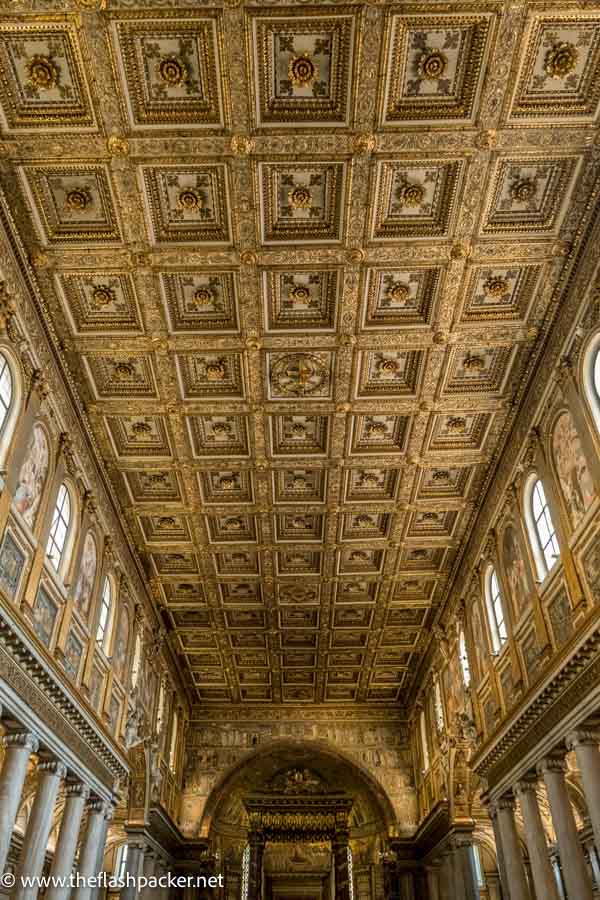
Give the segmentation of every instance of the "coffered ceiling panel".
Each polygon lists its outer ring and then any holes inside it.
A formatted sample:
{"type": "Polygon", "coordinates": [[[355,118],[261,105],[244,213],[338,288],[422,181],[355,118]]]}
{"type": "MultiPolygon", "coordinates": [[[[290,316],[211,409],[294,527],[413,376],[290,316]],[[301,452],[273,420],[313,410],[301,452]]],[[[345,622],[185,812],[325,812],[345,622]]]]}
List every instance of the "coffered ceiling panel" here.
{"type": "Polygon", "coordinates": [[[286,4],[167,4],[160,0],[62,0],[58,12],[45,1],[13,0],[0,27],[0,176],[39,285],[40,302],[120,505],[123,523],[147,576],[191,693],[200,703],[405,703],[484,495],[560,302],[557,285],[579,251],[580,225],[594,166],[600,82],[600,3],[508,2],[286,4]]]}

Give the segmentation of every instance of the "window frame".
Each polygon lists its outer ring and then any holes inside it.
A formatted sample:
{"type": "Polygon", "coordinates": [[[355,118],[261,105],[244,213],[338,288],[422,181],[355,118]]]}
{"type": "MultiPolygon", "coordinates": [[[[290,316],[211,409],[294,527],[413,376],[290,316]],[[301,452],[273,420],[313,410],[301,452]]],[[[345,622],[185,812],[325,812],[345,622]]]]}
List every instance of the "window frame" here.
{"type": "Polygon", "coordinates": [[[508,641],[507,619],[502,594],[502,590],[496,569],[491,562],[486,569],[485,580],[485,592],[487,616],[492,640],[492,647],[494,655],[499,654],[508,641]],[[494,580],[497,590],[492,589],[494,580]],[[501,616],[497,616],[499,608],[501,616]]]}
{"type": "Polygon", "coordinates": [[[553,570],[561,557],[561,549],[543,481],[537,472],[532,472],[527,479],[525,486],[524,499],[525,519],[529,541],[537,572],[538,580],[541,584],[553,570]],[[541,514],[536,517],[534,506],[535,496],[539,485],[543,500],[541,514]],[[539,523],[543,517],[546,528],[550,536],[544,545],[539,529],[539,523]],[[553,555],[553,562],[549,566],[546,550],[550,545],[558,552],[553,555]]]}
{"type": "Polygon", "coordinates": [[[67,482],[62,480],[57,494],[52,514],[51,523],[46,544],[46,558],[56,575],[62,576],[66,570],[71,553],[74,522],[74,505],[72,492],[67,482]],[[60,547],[56,537],[61,521],[64,525],[64,536],[60,547]],[[55,564],[53,553],[55,547],[58,552],[58,558],[55,564]],[[62,516],[66,504],[67,506],[67,517],[62,516]]]}
{"type": "Polygon", "coordinates": [[[169,748],[169,755],[168,762],[169,770],[173,776],[175,775],[177,770],[177,764],[179,729],[179,719],[177,709],[173,709],[171,724],[169,748]]]}
{"type": "Polygon", "coordinates": [[[423,770],[423,775],[430,771],[430,761],[429,748],[427,734],[427,726],[425,709],[421,709],[419,717],[419,727],[421,743],[423,770]]]}
{"type": "Polygon", "coordinates": [[[436,728],[439,735],[445,730],[445,714],[441,690],[440,680],[438,676],[434,681],[434,711],[436,728]]]}
{"type": "Polygon", "coordinates": [[[0,349],[0,380],[5,371],[8,375],[10,380],[10,398],[7,406],[0,395],[0,404],[5,406],[5,414],[0,424],[0,465],[3,469],[10,451],[21,409],[23,393],[22,387],[21,370],[13,355],[7,347],[3,346],[0,349]],[[5,366],[1,365],[3,359],[5,366]]]}
{"type": "Polygon", "coordinates": [[[584,392],[596,433],[600,438],[600,331],[597,331],[591,338],[583,355],[583,361],[581,374],[584,392]]]}
{"type": "Polygon", "coordinates": [[[470,688],[472,676],[464,628],[461,628],[459,634],[458,648],[459,658],[464,688],[470,688]]]}
{"type": "Polygon", "coordinates": [[[98,618],[96,626],[96,632],[95,641],[98,648],[108,658],[110,645],[112,626],[114,621],[115,595],[114,587],[110,575],[106,575],[104,581],[100,597],[100,602],[98,618]],[[104,624],[102,624],[102,619],[103,611],[108,605],[108,610],[104,624]],[[109,603],[105,605],[105,596],[108,587],[109,593],[109,603]],[[100,630],[102,626],[102,635],[100,635],[100,630]]]}

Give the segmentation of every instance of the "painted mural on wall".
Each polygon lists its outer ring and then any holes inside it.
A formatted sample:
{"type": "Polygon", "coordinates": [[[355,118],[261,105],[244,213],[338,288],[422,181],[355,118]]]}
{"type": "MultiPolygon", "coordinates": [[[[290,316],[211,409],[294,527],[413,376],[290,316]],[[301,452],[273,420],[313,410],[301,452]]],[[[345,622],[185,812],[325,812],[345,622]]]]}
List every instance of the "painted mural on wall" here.
{"type": "Polygon", "coordinates": [[[116,676],[122,681],[124,678],[126,665],[128,644],[129,640],[129,616],[126,606],[122,604],[118,622],[113,655],[113,665],[116,676]]]}
{"type": "Polygon", "coordinates": [[[81,560],[79,573],[74,595],[74,602],[76,609],[86,621],[89,617],[91,602],[95,579],[97,564],[97,555],[96,544],[92,534],[89,530],[86,535],[81,560]]]}
{"type": "Polygon", "coordinates": [[[58,613],[58,605],[43,587],[39,587],[35,602],[31,612],[32,626],[35,633],[41,642],[48,647],[51,642],[58,613]]]}
{"type": "Polygon", "coordinates": [[[594,499],[594,486],[587,464],[582,445],[571,416],[569,412],[563,412],[556,422],[553,435],[553,451],[559,482],[572,525],[576,528],[594,499]]]}
{"type": "Polygon", "coordinates": [[[586,580],[594,602],[600,602],[600,539],[596,537],[584,554],[582,558],[582,564],[586,580]]]}
{"type": "Polygon", "coordinates": [[[71,678],[76,679],[78,675],[83,652],[83,644],[75,632],[71,630],[66,641],[64,653],[64,667],[67,674],[71,678]]]}
{"type": "Polygon", "coordinates": [[[472,601],[471,614],[471,624],[473,640],[473,644],[479,676],[481,677],[483,673],[482,656],[485,652],[486,645],[481,616],[480,607],[476,598],[472,601]]]}
{"type": "Polygon", "coordinates": [[[530,588],[526,567],[518,536],[514,527],[510,525],[504,530],[502,546],[504,568],[513,608],[519,616],[522,612],[529,594],[530,588]]]}
{"type": "Polygon", "coordinates": [[[414,832],[417,822],[417,802],[407,730],[398,723],[389,724],[364,722],[347,723],[334,721],[314,722],[278,721],[215,725],[193,728],[185,764],[180,826],[186,835],[197,835],[206,803],[213,789],[228,770],[234,766],[254,748],[274,740],[290,739],[322,742],[341,749],[346,756],[368,771],[383,788],[397,816],[399,834],[408,836],[414,832]]]}
{"type": "Polygon", "coordinates": [[[14,498],[14,503],[16,508],[30,528],[34,528],[35,523],[41,500],[48,471],[49,459],[49,449],[46,434],[41,426],[37,425],[33,429],[21,468],[14,498]]]}
{"type": "Polygon", "coordinates": [[[26,561],[26,556],[18,545],[10,532],[6,532],[0,553],[0,586],[10,599],[14,599],[18,591],[19,583],[26,561]]]}

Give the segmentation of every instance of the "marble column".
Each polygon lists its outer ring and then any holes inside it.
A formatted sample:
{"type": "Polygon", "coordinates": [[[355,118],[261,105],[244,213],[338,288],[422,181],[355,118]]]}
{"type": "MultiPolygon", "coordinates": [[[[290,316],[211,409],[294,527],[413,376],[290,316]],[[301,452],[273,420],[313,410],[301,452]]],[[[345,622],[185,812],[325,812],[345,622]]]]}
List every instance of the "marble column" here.
{"type": "MultiPolygon", "coordinates": [[[[100,874],[103,870],[103,865],[109,826],[114,814],[114,805],[107,803],[104,807],[103,819],[98,840],[98,852],[95,864],[95,874],[100,874]]],[[[99,896],[101,889],[100,884],[92,889],[91,896],[91,900],[99,896]]]]}
{"type": "Polygon", "coordinates": [[[457,844],[453,842],[451,855],[452,867],[453,900],[472,900],[467,895],[467,891],[462,863],[457,844]]]}
{"type": "Polygon", "coordinates": [[[508,891],[508,896],[513,900],[530,900],[530,895],[523,858],[519,842],[514,813],[515,807],[515,802],[512,795],[504,795],[496,804],[500,836],[506,872],[508,891]]]}
{"type": "Polygon", "coordinates": [[[466,837],[458,837],[455,842],[455,865],[461,874],[461,884],[464,894],[465,900],[479,900],[479,888],[477,882],[473,856],[472,841],[466,837]]]}
{"type": "Polygon", "coordinates": [[[250,831],[248,838],[250,849],[248,888],[248,893],[247,900],[260,900],[262,881],[262,865],[265,841],[262,832],[258,831],[250,831]]]}
{"type": "Polygon", "coordinates": [[[487,808],[493,828],[496,850],[497,863],[498,867],[498,873],[501,889],[507,898],[509,895],[509,890],[501,838],[498,822],[497,810],[495,804],[489,804],[487,808]]]}
{"type": "Polygon", "coordinates": [[[2,740],[5,753],[0,778],[0,875],[4,872],[12,836],[30,756],[38,750],[38,739],[28,732],[13,732],[5,735],[2,740]]]}
{"type": "MultiPolygon", "coordinates": [[[[67,784],[65,791],[65,803],[60,828],[50,872],[50,876],[57,879],[68,879],[72,872],[84,807],[89,795],[89,788],[81,783],[67,784]]],[[[71,890],[71,885],[60,886],[51,884],[48,888],[46,895],[46,900],[68,900],[71,890]]]]}
{"type": "Polygon", "coordinates": [[[332,841],[332,847],[334,859],[335,875],[336,900],[350,900],[350,894],[348,857],[349,835],[347,830],[338,828],[332,841]]]}
{"type": "Polygon", "coordinates": [[[591,881],[576,825],[568,793],[565,777],[566,765],[563,758],[548,757],[539,764],[538,769],[543,776],[546,787],[553,824],[556,833],[562,871],[569,900],[592,900],[592,888],[591,881]]]}
{"type": "Polygon", "coordinates": [[[427,883],[429,898],[429,900],[441,900],[439,888],[438,873],[438,867],[433,865],[426,866],[427,883]]]}
{"type": "Polygon", "coordinates": [[[37,766],[37,786],[24,837],[16,872],[16,883],[11,894],[12,900],[35,900],[39,891],[39,885],[24,885],[21,879],[26,878],[35,879],[42,875],[48,841],[51,829],[56,800],[61,781],[66,777],[66,767],[57,760],[41,760],[37,766]]]}
{"type": "Polygon", "coordinates": [[[600,854],[600,751],[599,746],[600,734],[589,731],[579,730],[570,734],[566,741],[568,749],[575,751],[578,766],[581,773],[587,808],[594,835],[595,846],[600,854]]]}
{"type": "Polygon", "coordinates": [[[525,836],[532,872],[536,896],[545,900],[560,900],[556,881],[550,859],[548,847],[536,795],[537,777],[521,780],[517,785],[515,791],[519,801],[524,824],[525,836]]]}
{"type": "Polygon", "coordinates": [[[72,900],[90,900],[93,891],[93,887],[88,880],[98,875],[98,866],[99,848],[105,835],[105,817],[107,809],[107,804],[99,799],[94,798],[87,802],[87,819],[80,849],[78,866],[76,872],[76,882],[71,896],[72,900]]]}
{"type": "Polygon", "coordinates": [[[502,894],[499,874],[486,873],[486,882],[489,896],[489,900],[502,900],[502,894]]]}
{"type": "MultiPolygon", "coordinates": [[[[143,875],[148,880],[155,877],[157,861],[155,852],[149,849],[144,853],[143,871],[143,875]]],[[[157,895],[157,887],[151,887],[147,885],[141,890],[140,895],[144,900],[150,900],[157,895]]]]}
{"type": "Polygon", "coordinates": [[[120,900],[135,900],[139,893],[137,884],[137,880],[143,869],[145,846],[141,841],[128,843],[128,852],[124,875],[125,881],[125,886],[121,889],[120,896],[120,900]]]}
{"type": "Polygon", "coordinates": [[[453,900],[453,877],[452,854],[450,850],[446,849],[443,853],[441,859],[440,886],[440,900],[453,900]]]}

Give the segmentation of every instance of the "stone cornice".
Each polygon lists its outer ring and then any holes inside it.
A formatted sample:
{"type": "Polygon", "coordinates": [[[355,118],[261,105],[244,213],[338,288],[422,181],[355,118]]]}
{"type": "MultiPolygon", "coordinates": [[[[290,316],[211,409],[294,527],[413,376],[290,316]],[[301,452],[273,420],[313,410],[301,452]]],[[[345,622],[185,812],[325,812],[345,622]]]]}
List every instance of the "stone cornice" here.
{"type": "Polygon", "coordinates": [[[236,721],[240,723],[274,721],[303,721],[307,720],[337,722],[367,721],[405,725],[408,729],[408,719],[405,710],[396,706],[378,706],[355,704],[351,706],[345,705],[287,704],[283,707],[276,707],[267,704],[245,705],[228,704],[224,706],[193,705],[191,712],[190,724],[199,723],[205,726],[236,721]]]}
{"type": "Polygon", "coordinates": [[[565,649],[557,659],[542,684],[530,692],[519,709],[513,713],[499,733],[478,751],[471,764],[474,771],[487,781],[490,795],[496,796],[520,778],[561,739],[589,715],[592,690],[600,696],[600,630],[598,626],[599,614],[597,608],[589,617],[575,644],[565,649]],[[533,750],[537,752],[538,758],[530,759],[533,750]],[[565,734],[559,734],[556,729],[562,729],[565,734]]]}
{"type": "MultiPolygon", "coordinates": [[[[43,726],[65,747],[67,763],[69,752],[94,778],[98,784],[104,786],[105,794],[111,794],[117,783],[128,775],[129,766],[126,758],[115,745],[103,734],[102,730],[82,708],[68,685],[60,683],[50,666],[16,622],[12,621],[7,611],[0,606],[0,667],[1,691],[20,701],[24,708],[34,716],[33,731],[38,720],[41,726],[39,737],[44,741],[43,726]]],[[[32,728],[32,723],[27,721],[27,727],[32,728]]]]}

